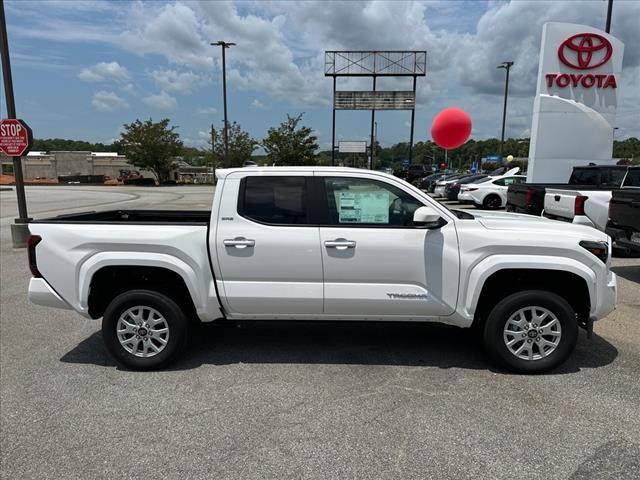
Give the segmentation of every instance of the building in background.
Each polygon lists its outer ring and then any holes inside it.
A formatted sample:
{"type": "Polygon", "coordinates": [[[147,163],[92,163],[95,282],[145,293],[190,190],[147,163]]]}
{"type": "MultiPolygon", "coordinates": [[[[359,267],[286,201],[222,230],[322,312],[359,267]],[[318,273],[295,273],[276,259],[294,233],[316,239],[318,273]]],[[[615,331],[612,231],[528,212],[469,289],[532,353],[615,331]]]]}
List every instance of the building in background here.
{"type": "MultiPolygon", "coordinates": [[[[121,175],[121,170],[134,170],[135,168],[130,164],[125,156],[112,152],[65,151],[38,152],[34,151],[22,158],[23,173],[25,180],[30,180],[46,178],[57,179],[61,177],[98,176],[116,178],[121,175]]],[[[12,171],[12,158],[1,155],[2,173],[8,173],[12,171]]],[[[139,171],[146,178],[155,178],[151,171],[139,171]]]]}

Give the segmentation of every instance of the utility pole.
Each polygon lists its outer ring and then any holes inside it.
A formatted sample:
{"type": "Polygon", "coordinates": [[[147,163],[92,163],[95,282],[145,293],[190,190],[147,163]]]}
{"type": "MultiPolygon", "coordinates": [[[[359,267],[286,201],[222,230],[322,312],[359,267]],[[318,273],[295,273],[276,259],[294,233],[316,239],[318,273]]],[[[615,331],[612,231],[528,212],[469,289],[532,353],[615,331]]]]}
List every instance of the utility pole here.
{"type": "Polygon", "coordinates": [[[377,138],[377,121],[374,121],[374,133],[372,145],[371,156],[371,162],[370,169],[373,169],[374,161],[374,157],[376,148],[377,138]]]}
{"type": "Polygon", "coordinates": [[[215,141],[216,139],[214,126],[212,123],[210,132],[211,138],[211,149],[212,159],[211,163],[212,171],[212,183],[215,184],[215,141]]]}
{"type": "Polygon", "coordinates": [[[613,4],[613,0],[608,0],[607,14],[606,21],[606,27],[605,29],[606,33],[610,33],[611,25],[612,10],[613,4]]]}
{"type": "Polygon", "coordinates": [[[510,69],[514,63],[513,61],[505,61],[500,65],[495,68],[504,68],[506,71],[506,75],[504,97],[503,115],[502,122],[502,128],[500,146],[499,154],[502,160],[503,153],[503,149],[505,132],[506,119],[507,101],[508,94],[509,76],[510,69]]]}
{"type": "Polygon", "coordinates": [[[225,160],[229,159],[228,158],[228,127],[227,104],[226,79],[226,57],[225,53],[226,49],[237,44],[230,42],[225,42],[221,40],[210,44],[213,46],[221,46],[222,54],[223,87],[224,120],[223,141],[224,139],[224,150],[225,160]]]}
{"type": "MultiPolygon", "coordinates": [[[[21,161],[21,157],[12,157],[16,190],[18,209],[18,217],[11,226],[13,247],[22,248],[26,247],[28,233],[28,222],[32,219],[28,217],[23,175],[21,161]]],[[[13,88],[6,23],[4,8],[4,1],[0,0],[0,52],[2,67],[7,113],[8,119],[16,119],[16,114],[15,101],[13,88]]]]}

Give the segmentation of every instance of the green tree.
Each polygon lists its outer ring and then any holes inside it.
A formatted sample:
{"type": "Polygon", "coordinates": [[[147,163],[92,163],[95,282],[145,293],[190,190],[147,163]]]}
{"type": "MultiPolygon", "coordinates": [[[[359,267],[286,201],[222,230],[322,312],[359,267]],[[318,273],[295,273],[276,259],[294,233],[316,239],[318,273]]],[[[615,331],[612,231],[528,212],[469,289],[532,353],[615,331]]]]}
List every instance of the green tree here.
{"type": "Polygon", "coordinates": [[[304,113],[301,114],[293,118],[287,114],[287,120],[281,123],[278,128],[270,128],[267,133],[267,137],[263,140],[261,145],[265,149],[269,162],[279,165],[316,165],[316,157],[315,152],[318,148],[317,137],[313,135],[311,127],[299,126],[304,113]]]}
{"type": "Polygon", "coordinates": [[[208,141],[209,145],[213,145],[213,149],[203,152],[205,164],[213,164],[215,168],[223,168],[240,167],[245,161],[250,160],[253,152],[259,145],[257,141],[251,137],[249,133],[242,130],[241,126],[236,122],[232,122],[228,128],[228,155],[225,159],[224,136],[224,132],[223,128],[210,130],[212,138],[208,141]]]}
{"type": "Polygon", "coordinates": [[[155,124],[152,119],[142,122],[138,119],[130,124],[124,124],[125,131],[120,134],[124,152],[130,163],[136,167],[152,171],[160,183],[168,179],[175,157],[181,154],[183,146],[175,126],[169,127],[170,119],[163,119],[155,124]]]}

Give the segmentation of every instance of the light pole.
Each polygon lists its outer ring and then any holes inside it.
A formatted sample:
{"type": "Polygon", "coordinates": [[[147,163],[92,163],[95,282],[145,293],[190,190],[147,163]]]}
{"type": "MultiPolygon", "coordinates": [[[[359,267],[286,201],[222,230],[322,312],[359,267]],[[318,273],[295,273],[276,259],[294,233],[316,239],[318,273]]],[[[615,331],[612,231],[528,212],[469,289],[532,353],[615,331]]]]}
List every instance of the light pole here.
{"type": "Polygon", "coordinates": [[[508,94],[509,76],[510,69],[514,62],[512,61],[505,61],[500,65],[495,68],[504,68],[506,71],[506,76],[504,98],[503,114],[502,123],[502,127],[500,147],[499,154],[502,160],[503,152],[503,148],[505,132],[506,117],[507,101],[508,94]]]}
{"type": "Polygon", "coordinates": [[[224,128],[223,132],[224,148],[225,160],[229,159],[228,158],[228,128],[227,105],[226,82],[226,59],[225,50],[237,44],[230,42],[225,42],[221,40],[210,44],[213,46],[221,46],[222,52],[222,60],[223,82],[223,93],[224,115],[224,128]]]}
{"type": "Polygon", "coordinates": [[[612,10],[613,4],[613,0],[608,0],[608,4],[606,22],[606,30],[605,28],[606,33],[610,33],[611,25],[612,10]]]}

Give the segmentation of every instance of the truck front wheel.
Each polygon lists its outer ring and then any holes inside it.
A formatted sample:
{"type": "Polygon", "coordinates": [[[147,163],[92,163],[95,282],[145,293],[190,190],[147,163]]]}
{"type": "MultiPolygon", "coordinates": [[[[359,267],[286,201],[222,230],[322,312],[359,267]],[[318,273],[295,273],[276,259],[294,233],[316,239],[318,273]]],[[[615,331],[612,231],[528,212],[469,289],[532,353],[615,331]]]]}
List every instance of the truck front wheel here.
{"type": "Polygon", "coordinates": [[[554,369],[565,361],[574,349],[577,341],[578,326],[573,309],[565,299],[551,292],[539,290],[528,290],[509,295],[494,306],[487,319],[484,330],[484,345],[488,352],[499,364],[508,369],[520,373],[541,373],[554,369]]]}
{"type": "Polygon", "coordinates": [[[116,296],[106,308],[102,324],[103,339],[108,350],[119,363],[136,370],[149,370],[161,368],[176,358],[186,345],[188,330],[188,320],[178,305],[170,298],[161,293],[149,290],[132,290],[116,296]]]}

